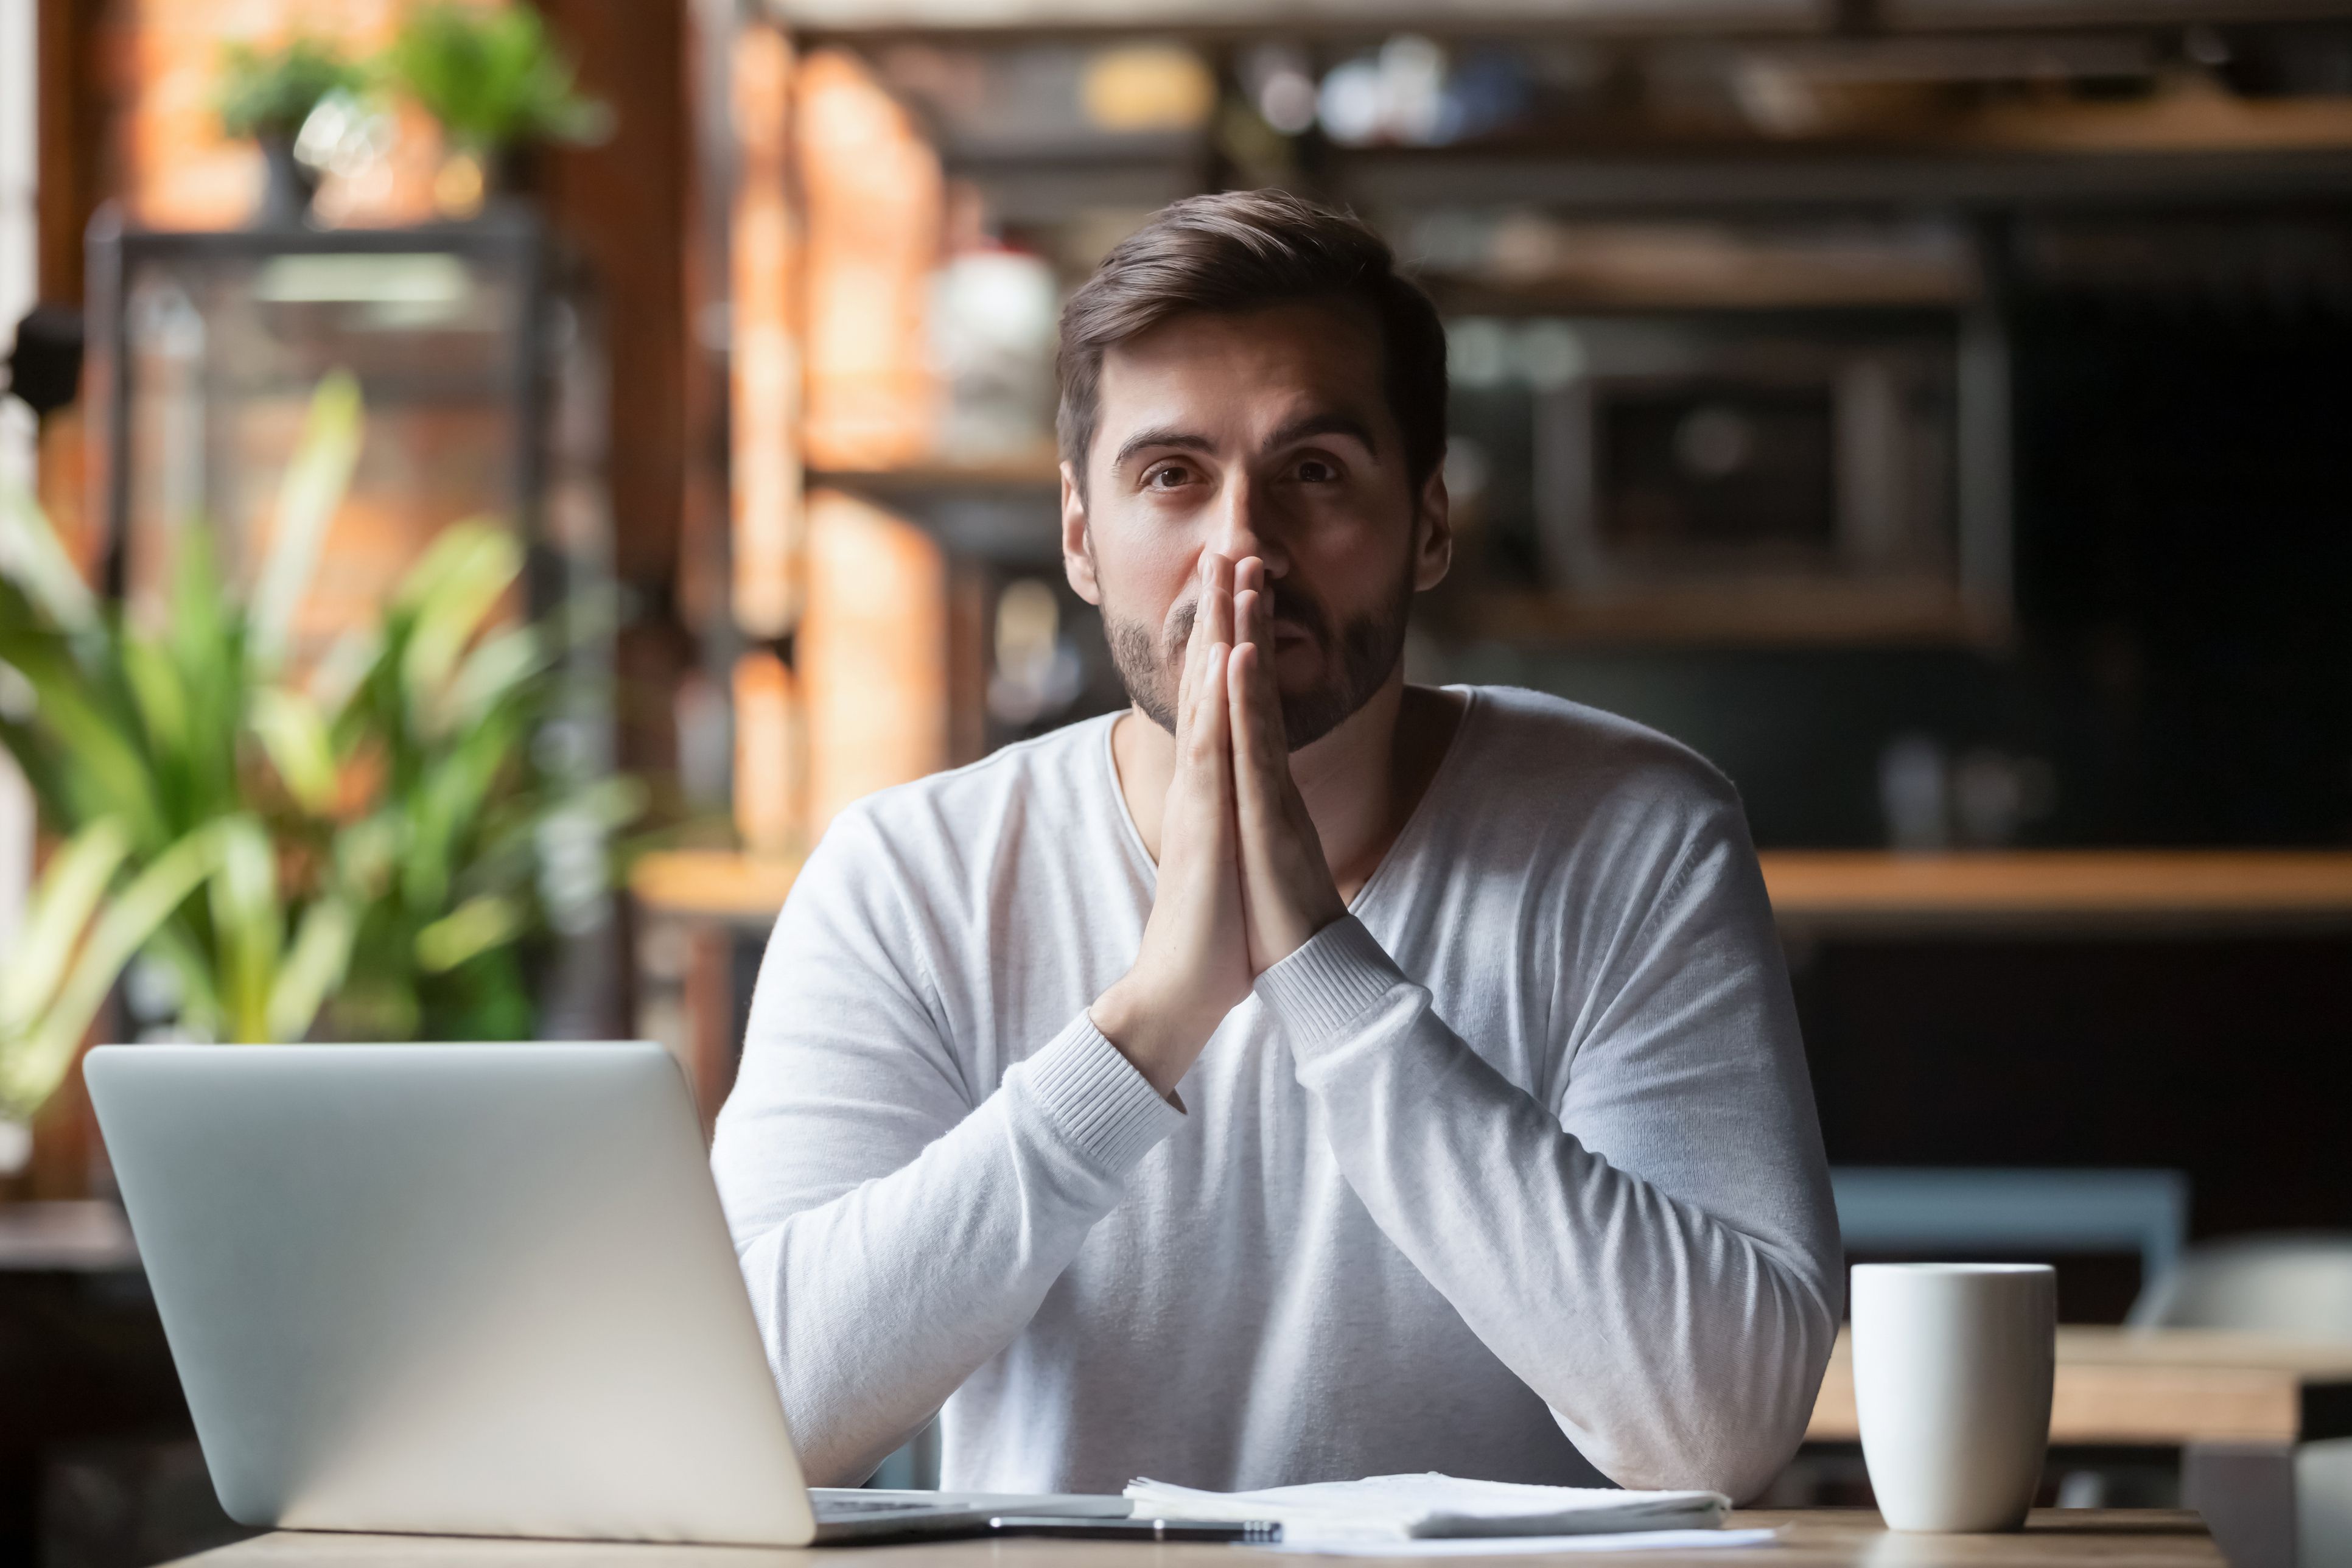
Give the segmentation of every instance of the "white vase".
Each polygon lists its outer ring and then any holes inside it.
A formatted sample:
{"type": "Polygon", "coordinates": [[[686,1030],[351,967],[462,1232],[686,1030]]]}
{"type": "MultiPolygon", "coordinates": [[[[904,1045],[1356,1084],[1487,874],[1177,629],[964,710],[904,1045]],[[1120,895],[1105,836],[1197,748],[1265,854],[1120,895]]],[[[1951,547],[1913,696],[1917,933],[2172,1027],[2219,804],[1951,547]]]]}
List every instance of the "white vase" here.
{"type": "Polygon", "coordinates": [[[29,1162],[33,1152],[33,1131],[27,1124],[0,1117],[0,1177],[12,1176],[22,1171],[29,1162]]]}

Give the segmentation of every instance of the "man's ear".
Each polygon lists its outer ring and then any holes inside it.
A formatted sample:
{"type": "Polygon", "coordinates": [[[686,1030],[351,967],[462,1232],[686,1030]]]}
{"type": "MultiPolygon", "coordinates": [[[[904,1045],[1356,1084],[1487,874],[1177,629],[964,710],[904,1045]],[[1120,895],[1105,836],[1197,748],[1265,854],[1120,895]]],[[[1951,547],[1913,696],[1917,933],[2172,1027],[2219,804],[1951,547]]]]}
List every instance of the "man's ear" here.
{"type": "Polygon", "coordinates": [[[1444,482],[1442,459],[1428,476],[1416,500],[1413,575],[1414,590],[1426,592],[1443,581],[1450,569],[1454,542],[1449,495],[1444,482]]]}
{"type": "Polygon", "coordinates": [[[1066,576],[1072,589],[1086,602],[1097,606],[1102,603],[1088,537],[1086,504],[1078,487],[1073,465],[1066,460],[1059,465],[1061,500],[1061,543],[1066,576]]]}

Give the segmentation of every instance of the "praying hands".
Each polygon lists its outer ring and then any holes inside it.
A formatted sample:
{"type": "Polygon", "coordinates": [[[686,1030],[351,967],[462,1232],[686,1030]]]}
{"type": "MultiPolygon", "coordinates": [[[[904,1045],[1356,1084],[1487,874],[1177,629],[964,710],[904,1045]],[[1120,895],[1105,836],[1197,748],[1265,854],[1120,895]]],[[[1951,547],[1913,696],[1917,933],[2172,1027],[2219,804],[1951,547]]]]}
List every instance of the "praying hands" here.
{"type": "Polygon", "coordinates": [[[1198,606],[1187,647],[1176,710],[1176,763],[1163,822],[1157,892],[1134,964],[1089,1009],[1096,1026],[1163,1095],[1171,1092],[1228,1012],[1248,995],[1254,980],[1346,912],[1312,820],[1293,779],[1275,673],[1263,562],[1204,552],[1198,606]]]}

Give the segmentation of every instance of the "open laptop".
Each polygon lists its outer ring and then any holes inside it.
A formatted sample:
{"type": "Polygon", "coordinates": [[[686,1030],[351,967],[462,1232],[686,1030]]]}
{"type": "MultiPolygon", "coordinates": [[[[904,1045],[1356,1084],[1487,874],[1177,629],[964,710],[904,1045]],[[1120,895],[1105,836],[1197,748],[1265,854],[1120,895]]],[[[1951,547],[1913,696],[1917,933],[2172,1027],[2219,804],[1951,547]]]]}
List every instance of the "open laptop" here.
{"type": "Polygon", "coordinates": [[[996,1514],[1126,1516],[1123,1498],[813,1489],[805,1487],[709,1173],[691,1096],[677,1064],[656,1044],[100,1047],[88,1055],[85,1075],[212,1477],[227,1513],[247,1525],[295,1529],[778,1545],[969,1529],[996,1514]]]}

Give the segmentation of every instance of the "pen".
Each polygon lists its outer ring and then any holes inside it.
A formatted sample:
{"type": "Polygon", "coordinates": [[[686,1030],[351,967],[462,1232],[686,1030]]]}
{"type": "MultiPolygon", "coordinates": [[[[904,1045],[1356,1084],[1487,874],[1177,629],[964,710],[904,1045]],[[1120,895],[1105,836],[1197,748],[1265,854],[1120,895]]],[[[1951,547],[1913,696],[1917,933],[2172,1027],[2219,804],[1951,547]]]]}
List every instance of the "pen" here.
{"type": "Polygon", "coordinates": [[[1283,1529],[1278,1522],[1264,1521],[1228,1521],[1165,1520],[1154,1518],[1093,1519],[1045,1516],[997,1516],[988,1520],[988,1532],[1002,1536],[1037,1536],[1143,1542],[1272,1543],[1280,1542],[1283,1529]]]}

